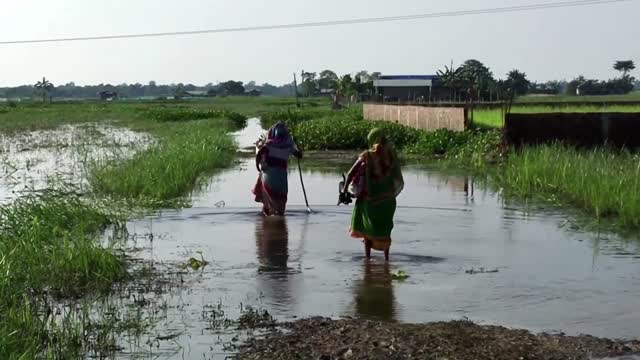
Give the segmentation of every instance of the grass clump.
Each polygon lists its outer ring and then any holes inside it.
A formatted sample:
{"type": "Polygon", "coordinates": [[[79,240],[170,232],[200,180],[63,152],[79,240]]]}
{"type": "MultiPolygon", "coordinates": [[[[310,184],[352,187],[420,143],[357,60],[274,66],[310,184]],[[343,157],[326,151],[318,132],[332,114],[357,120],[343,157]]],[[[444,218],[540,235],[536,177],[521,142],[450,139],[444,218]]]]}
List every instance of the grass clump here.
{"type": "Polygon", "coordinates": [[[510,193],[527,197],[544,194],[548,199],[574,205],[599,219],[612,219],[616,224],[629,229],[640,229],[640,155],[627,152],[616,152],[605,149],[597,149],[588,151],[580,150],[556,144],[525,148],[519,152],[511,154],[498,173],[498,181],[506,186],[510,193]]]}
{"type": "Polygon", "coordinates": [[[57,315],[54,306],[50,304],[49,298],[73,298],[87,293],[108,291],[114,283],[126,279],[127,275],[124,257],[117,254],[111,249],[101,247],[95,240],[96,234],[107,225],[122,220],[118,215],[109,214],[96,202],[89,203],[71,191],[47,190],[40,194],[30,194],[17,200],[12,204],[0,208],[0,304],[0,359],[53,358],[75,358],[80,356],[85,333],[84,322],[70,313],[57,315]]]}
{"type": "Polygon", "coordinates": [[[211,121],[206,120],[186,123],[175,126],[164,127],[155,131],[160,137],[158,143],[147,150],[139,153],[127,160],[120,159],[93,163],[89,172],[89,181],[94,192],[138,201],[150,207],[158,207],[178,205],[184,201],[183,196],[192,190],[201,176],[216,169],[231,164],[235,150],[235,146],[222,121],[211,121]]]}

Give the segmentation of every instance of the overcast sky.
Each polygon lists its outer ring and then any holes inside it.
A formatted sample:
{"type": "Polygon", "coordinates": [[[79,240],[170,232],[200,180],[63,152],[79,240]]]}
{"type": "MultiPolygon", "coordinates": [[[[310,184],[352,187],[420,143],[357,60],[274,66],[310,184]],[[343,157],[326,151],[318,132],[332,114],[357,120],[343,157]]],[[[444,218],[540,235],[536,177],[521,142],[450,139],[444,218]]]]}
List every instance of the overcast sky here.
{"type": "MultiPolygon", "coordinates": [[[[0,45],[0,87],[34,82],[44,75],[57,85],[72,81],[81,84],[149,82],[203,84],[231,79],[279,84],[290,81],[294,71],[332,69],[341,74],[355,72],[363,69],[390,74],[432,74],[452,60],[458,64],[469,58],[476,58],[489,66],[498,78],[514,67],[525,71],[532,80],[570,79],[580,74],[590,77],[605,78],[616,76],[611,67],[615,59],[632,59],[640,64],[640,0],[584,7],[369,24],[313,28],[155,38],[21,45],[0,45]]],[[[6,0],[0,6],[0,41],[27,39],[191,30],[264,25],[465,10],[548,2],[555,0],[336,0],[311,1],[293,0],[21,0],[6,0]]]]}

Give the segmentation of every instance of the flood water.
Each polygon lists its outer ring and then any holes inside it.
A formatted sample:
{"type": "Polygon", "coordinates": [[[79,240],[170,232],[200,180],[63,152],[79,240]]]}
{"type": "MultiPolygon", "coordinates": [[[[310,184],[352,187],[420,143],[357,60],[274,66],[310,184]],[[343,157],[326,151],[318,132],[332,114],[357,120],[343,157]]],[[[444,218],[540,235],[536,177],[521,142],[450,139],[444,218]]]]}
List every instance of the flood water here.
{"type": "Polygon", "coordinates": [[[87,164],[95,160],[112,158],[118,156],[124,159],[145,148],[152,140],[149,135],[101,124],[84,124],[82,125],[66,125],[54,130],[42,130],[10,135],[0,135],[0,205],[9,203],[19,196],[50,187],[52,183],[61,183],[72,184],[79,187],[86,185],[85,181],[87,164]]]}
{"type": "MultiPolygon", "coordinates": [[[[259,216],[260,205],[254,202],[250,192],[257,175],[252,159],[240,159],[236,165],[212,177],[208,186],[195,194],[193,208],[178,211],[168,210],[128,224],[132,245],[141,251],[136,255],[161,263],[184,263],[191,257],[200,258],[200,254],[211,264],[186,276],[187,287],[161,296],[167,305],[167,315],[153,331],[156,336],[171,334],[178,336],[157,346],[160,358],[225,358],[220,332],[210,328],[211,317],[207,309],[218,307],[232,318],[248,305],[266,310],[279,320],[287,320],[310,316],[353,317],[412,323],[467,318],[481,323],[526,328],[535,332],[546,331],[630,339],[640,337],[640,252],[636,242],[614,236],[571,230],[567,213],[557,209],[530,209],[517,202],[506,202],[498,193],[481,185],[470,176],[444,173],[417,164],[404,167],[405,189],[398,199],[390,263],[385,263],[381,253],[374,252],[372,261],[365,261],[363,245],[347,235],[352,206],[336,206],[339,174],[348,170],[351,164],[338,161],[320,163],[302,160],[303,175],[312,213],[307,215],[295,161],[291,162],[289,182],[289,203],[286,218],[259,216]],[[390,274],[400,270],[411,276],[404,281],[393,281],[390,274]]],[[[255,134],[245,137],[241,135],[237,138],[242,147],[255,140],[255,134]]]]}

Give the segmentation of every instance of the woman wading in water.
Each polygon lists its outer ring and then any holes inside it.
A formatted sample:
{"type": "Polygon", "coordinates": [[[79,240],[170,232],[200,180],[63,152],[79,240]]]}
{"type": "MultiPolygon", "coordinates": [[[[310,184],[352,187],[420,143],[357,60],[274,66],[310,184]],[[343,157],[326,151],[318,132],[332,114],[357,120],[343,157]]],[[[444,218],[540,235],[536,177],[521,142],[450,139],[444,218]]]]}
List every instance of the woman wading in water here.
{"type": "Polygon", "coordinates": [[[404,188],[404,183],[399,162],[396,151],[381,129],[375,128],[369,134],[367,140],[370,148],[362,153],[349,172],[343,190],[345,194],[352,183],[353,193],[357,199],[353,210],[350,231],[351,237],[360,238],[364,241],[366,258],[370,258],[372,248],[379,251],[384,251],[385,259],[389,261],[389,251],[391,243],[391,232],[393,228],[393,218],[396,207],[396,198],[404,188]]]}
{"type": "Polygon", "coordinates": [[[294,155],[298,158],[302,158],[302,153],[295,144],[287,128],[284,123],[278,122],[269,129],[266,139],[262,139],[257,142],[256,167],[259,173],[258,180],[252,191],[255,196],[255,201],[263,204],[262,211],[264,215],[284,215],[287,201],[288,189],[288,160],[290,155],[294,155]]]}

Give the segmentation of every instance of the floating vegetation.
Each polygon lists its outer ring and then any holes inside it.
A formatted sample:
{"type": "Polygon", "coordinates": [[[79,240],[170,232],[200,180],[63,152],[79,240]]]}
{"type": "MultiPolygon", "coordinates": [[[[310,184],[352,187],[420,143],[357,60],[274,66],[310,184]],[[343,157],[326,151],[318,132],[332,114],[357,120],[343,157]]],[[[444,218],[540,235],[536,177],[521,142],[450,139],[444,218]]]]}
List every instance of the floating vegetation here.
{"type": "Polygon", "coordinates": [[[199,254],[201,258],[199,259],[192,257],[188,260],[187,265],[189,267],[195,271],[196,271],[208,265],[209,263],[204,258],[201,251],[196,252],[199,254]]]}
{"type": "Polygon", "coordinates": [[[479,267],[478,269],[473,268],[466,270],[465,271],[466,274],[477,274],[494,273],[498,273],[499,271],[497,268],[490,270],[483,267],[479,267]]]}
{"type": "Polygon", "coordinates": [[[405,280],[410,277],[409,276],[407,273],[401,270],[391,274],[392,279],[401,281],[405,280]]]}

